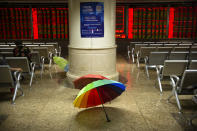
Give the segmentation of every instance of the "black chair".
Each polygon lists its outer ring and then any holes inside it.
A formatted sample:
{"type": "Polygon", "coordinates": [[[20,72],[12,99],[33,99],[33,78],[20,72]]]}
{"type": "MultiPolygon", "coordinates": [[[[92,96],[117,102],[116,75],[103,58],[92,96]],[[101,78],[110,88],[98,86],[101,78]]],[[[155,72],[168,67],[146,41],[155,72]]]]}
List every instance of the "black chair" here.
{"type": "Polygon", "coordinates": [[[164,63],[164,65],[159,65],[156,67],[157,75],[157,79],[160,91],[161,94],[163,90],[162,88],[161,79],[162,81],[163,77],[170,77],[170,75],[173,75],[182,76],[183,73],[187,66],[188,62],[188,60],[165,60],[164,63]]]}
{"type": "Polygon", "coordinates": [[[168,53],[169,52],[151,52],[148,58],[147,56],[145,59],[145,68],[148,79],[149,77],[149,73],[148,69],[151,68],[157,69],[156,68],[156,66],[161,65],[163,65],[165,60],[167,59],[168,53]]]}
{"type": "Polygon", "coordinates": [[[23,94],[24,96],[23,91],[20,85],[20,81],[18,80],[20,80],[21,72],[17,71],[14,72],[14,77],[12,74],[10,70],[10,66],[8,65],[0,65],[0,74],[2,75],[3,73],[3,77],[1,75],[0,79],[0,86],[3,87],[14,87],[15,91],[14,92],[12,100],[12,104],[15,104],[15,101],[18,89],[20,89],[21,93],[22,91],[22,96],[23,94]],[[14,80],[15,78],[15,82],[14,80]]]}
{"type": "Polygon", "coordinates": [[[178,76],[174,75],[170,75],[171,82],[172,86],[172,94],[168,97],[168,101],[173,97],[171,96],[175,96],[177,104],[179,111],[183,110],[182,109],[179,98],[180,95],[194,95],[194,92],[195,88],[188,88],[191,87],[193,85],[197,85],[197,70],[185,70],[181,79],[178,76]]]}

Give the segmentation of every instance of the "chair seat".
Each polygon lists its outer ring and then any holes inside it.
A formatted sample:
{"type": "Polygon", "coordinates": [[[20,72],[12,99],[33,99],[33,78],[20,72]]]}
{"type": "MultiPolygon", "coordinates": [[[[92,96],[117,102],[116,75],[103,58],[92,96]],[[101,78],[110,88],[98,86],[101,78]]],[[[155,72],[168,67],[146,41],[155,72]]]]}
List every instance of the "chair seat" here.
{"type": "Polygon", "coordinates": [[[178,95],[194,95],[194,90],[196,89],[182,89],[180,93],[178,91],[178,95]]]}
{"type": "Polygon", "coordinates": [[[12,87],[14,86],[10,83],[0,83],[0,88],[7,87],[12,87]]]}

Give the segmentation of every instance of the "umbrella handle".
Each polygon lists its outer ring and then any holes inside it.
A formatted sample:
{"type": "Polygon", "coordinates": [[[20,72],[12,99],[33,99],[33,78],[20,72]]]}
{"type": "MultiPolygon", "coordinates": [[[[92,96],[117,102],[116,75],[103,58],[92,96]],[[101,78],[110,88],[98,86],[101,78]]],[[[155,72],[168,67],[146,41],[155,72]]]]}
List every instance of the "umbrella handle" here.
{"type": "Polygon", "coordinates": [[[108,123],[109,121],[110,123],[110,120],[105,110],[102,99],[101,98],[99,93],[98,88],[96,88],[101,102],[102,106],[103,109],[108,123]]]}
{"type": "Polygon", "coordinates": [[[108,123],[109,122],[111,121],[108,116],[106,112],[103,104],[102,103],[102,107],[105,113],[105,115],[108,123]]]}

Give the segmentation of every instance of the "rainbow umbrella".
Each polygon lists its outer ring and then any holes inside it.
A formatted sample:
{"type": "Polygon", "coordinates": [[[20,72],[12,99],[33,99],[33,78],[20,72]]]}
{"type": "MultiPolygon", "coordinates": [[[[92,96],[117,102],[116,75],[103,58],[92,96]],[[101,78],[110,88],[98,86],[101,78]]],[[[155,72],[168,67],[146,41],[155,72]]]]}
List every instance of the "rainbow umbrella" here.
{"type": "Polygon", "coordinates": [[[105,113],[107,121],[109,122],[110,121],[108,117],[103,104],[112,100],[118,96],[122,94],[123,90],[124,92],[126,87],[121,83],[116,81],[104,79],[102,80],[98,80],[91,83],[85,86],[85,87],[81,89],[79,93],[75,99],[73,103],[75,107],[82,108],[86,108],[96,106],[102,104],[103,109],[105,113]]]}
{"type": "Polygon", "coordinates": [[[67,72],[68,70],[68,61],[62,57],[60,57],[54,56],[53,59],[56,64],[62,69],[67,72]]]}
{"type": "Polygon", "coordinates": [[[101,75],[89,74],[87,75],[85,75],[77,79],[73,82],[76,89],[81,89],[87,85],[88,84],[98,80],[108,79],[109,81],[109,79],[101,75]]]}

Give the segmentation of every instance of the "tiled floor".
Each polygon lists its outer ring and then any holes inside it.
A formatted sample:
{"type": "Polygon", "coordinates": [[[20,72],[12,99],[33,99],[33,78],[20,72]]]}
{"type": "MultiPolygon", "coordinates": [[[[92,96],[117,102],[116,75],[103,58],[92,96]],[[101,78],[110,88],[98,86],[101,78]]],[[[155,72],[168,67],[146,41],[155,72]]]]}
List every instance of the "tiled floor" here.
{"type": "Polygon", "coordinates": [[[197,130],[197,120],[193,121],[194,126],[189,126],[187,122],[188,118],[197,110],[197,106],[191,100],[191,96],[181,97],[181,102],[183,106],[183,114],[179,114],[174,97],[169,104],[166,100],[171,92],[171,88],[168,81],[163,82],[164,91],[163,95],[160,95],[159,90],[156,86],[155,81],[156,76],[155,71],[150,71],[150,79],[147,79],[144,71],[143,64],[140,69],[136,68],[136,65],[128,63],[123,56],[118,56],[117,63],[117,69],[120,74],[120,82],[124,83],[127,87],[126,91],[120,96],[109,103],[104,104],[107,112],[112,122],[107,122],[101,106],[85,109],[74,108],[72,103],[79,90],[70,87],[66,80],[66,74],[57,67],[57,71],[53,67],[52,74],[52,78],[50,77],[48,69],[46,70],[42,80],[40,78],[38,73],[31,90],[28,85],[28,80],[22,81],[22,86],[24,89],[25,96],[18,96],[15,105],[11,105],[10,102],[11,96],[8,89],[0,89],[0,131],[46,131],[44,130],[52,131],[61,130],[70,131],[106,130],[111,131],[129,131],[134,130],[141,131],[162,130],[170,131],[193,130],[197,130]]]}

